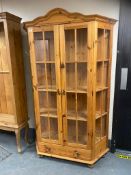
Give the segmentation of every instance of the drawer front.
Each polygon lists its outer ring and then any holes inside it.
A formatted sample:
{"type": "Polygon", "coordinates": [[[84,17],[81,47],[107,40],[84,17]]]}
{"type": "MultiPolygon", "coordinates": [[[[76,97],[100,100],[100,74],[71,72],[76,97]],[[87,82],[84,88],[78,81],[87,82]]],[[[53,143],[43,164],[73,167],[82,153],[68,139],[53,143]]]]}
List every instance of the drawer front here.
{"type": "Polygon", "coordinates": [[[70,158],[73,159],[86,161],[91,160],[91,150],[73,148],[65,146],[53,144],[50,144],[38,143],[38,151],[40,154],[44,154],[46,155],[55,157],[56,154],[56,157],[59,156],[63,157],[64,159],[68,158],[66,159],[70,158]]]}

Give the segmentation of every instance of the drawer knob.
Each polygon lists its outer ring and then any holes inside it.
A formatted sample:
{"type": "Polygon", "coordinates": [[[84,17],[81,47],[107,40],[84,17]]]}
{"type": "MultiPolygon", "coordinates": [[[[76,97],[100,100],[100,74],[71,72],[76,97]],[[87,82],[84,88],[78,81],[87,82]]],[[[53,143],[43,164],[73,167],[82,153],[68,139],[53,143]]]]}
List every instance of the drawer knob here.
{"type": "Polygon", "coordinates": [[[51,147],[50,149],[49,147],[45,145],[44,148],[45,146],[45,152],[48,153],[51,151],[51,147]]]}
{"type": "Polygon", "coordinates": [[[80,154],[78,151],[74,151],[74,155],[73,153],[75,159],[79,158],[80,154]]]}

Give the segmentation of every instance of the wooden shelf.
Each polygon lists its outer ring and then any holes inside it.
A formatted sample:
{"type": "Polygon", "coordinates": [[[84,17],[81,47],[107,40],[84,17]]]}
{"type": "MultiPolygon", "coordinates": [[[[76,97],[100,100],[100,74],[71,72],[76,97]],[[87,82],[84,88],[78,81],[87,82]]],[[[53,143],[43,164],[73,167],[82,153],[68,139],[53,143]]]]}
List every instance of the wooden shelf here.
{"type": "Polygon", "coordinates": [[[56,92],[57,91],[55,86],[48,86],[48,90],[45,86],[38,86],[38,91],[42,91],[51,92],[56,92]]]}
{"type": "Polygon", "coordinates": [[[105,91],[103,90],[108,90],[108,87],[106,87],[100,88],[100,87],[96,89],[96,92],[105,91]]]}
{"type": "Polygon", "coordinates": [[[43,117],[57,118],[57,109],[51,108],[41,108],[40,111],[40,116],[43,117]]]}
{"type": "Polygon", "coordinates": [[[88,93],[87,90],[87,86],[86,88],[84,87],[79,88],[79,87],[76,89],[66,89],[66,92],[71,93],[82,93],[87,94],[88,93]]]}
{"type": "Polygon", "coordinates": [[[67,111],[67,119],[72,120],[85,121],[87,122],[87,111],[85,111],[77,112],[77,113],[73,111],[69,111],[68,113],[67,111]]]}
{"type": "Polygon", "coordinates": [[[45,63],[50,64],[55,64],[55,61],[36,61],[36,64],[47,64],[45,63]]]}
{"type": "Polygon", "coordinates": [[[9,71],[0,71],[0,74],[9,74],[11,72],[9,71]]]}
{"type": "Polygon", "coordinates": [[[97,62],[109,62],[111,60],[107,59],[104,60],[105,59],[103,59],[101,60],[97,60],[97,62]]]}
{"type": "Polygon", "coordinates": [[[98,111],[96,113],[96,120],[108,114],[107,112],[106,112],[102,114],[100,113],[102,112],[98,111]]]}
{"type": "Polygon", "coordinates": [[[79,63],[77,64],[81,63],[88,63],[88,61],[65,61],[66,65],[67,64],[79,63]]]}
{"type": "Polygon", "coordinates": [[[96,119],[100,118],[101,117],[101,113],[102,112],[98,111],[96,113],[96,119]]]}

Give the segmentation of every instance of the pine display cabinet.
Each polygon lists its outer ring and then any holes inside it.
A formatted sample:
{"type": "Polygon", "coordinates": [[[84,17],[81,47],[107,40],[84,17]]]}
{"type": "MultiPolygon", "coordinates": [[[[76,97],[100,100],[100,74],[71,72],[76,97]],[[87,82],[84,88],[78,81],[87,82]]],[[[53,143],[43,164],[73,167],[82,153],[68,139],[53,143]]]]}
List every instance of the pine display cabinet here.
{"type": "Polygon", "coordinates": [[[31,64],[34,95],[37,142],[37,153],[40,155],[44,155],[89,164],[93,164],[108,151],[108,127],[110,92],[110,79],[112,50],[112,41],[113,25],[115,24],[116,20],[97,15],[88,15],[88,16],[77,13],[70,13],[62,9],[58,8],[52,10],[45,15],[37,18],[32,21],[24,23],[28,32],[30,51],[30,60],[31,64]]]}
{"type": "Polygon", "coordinates": [[[18,152],[22,152],[20,141],[20,133],[21,129],[26,128],[26,135],[27,137],[28,127],[28,115],[27,110],[26,95],[26,91],[24,73],[24,67],[22,53],[22,44],[20,28],[20,24],[21,18],[20,18],[9,13],[3,12],[4,13],[0,13],[0,129],[3,130],[11,131],[15,132],[16,136],[17,144],[18,148],[18,152]]]}

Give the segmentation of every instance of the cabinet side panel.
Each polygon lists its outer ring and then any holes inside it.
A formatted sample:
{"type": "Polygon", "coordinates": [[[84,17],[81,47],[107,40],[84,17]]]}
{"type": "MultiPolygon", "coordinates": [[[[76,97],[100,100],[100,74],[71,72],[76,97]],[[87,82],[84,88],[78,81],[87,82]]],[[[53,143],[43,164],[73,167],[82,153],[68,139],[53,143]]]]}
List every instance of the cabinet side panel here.
{"type": "Polygon", "coordinates": [[[12,78],[11,71],[10,58],[8,52],[8,47],[7,43],[8,37],[7,39],[6,25],[6,21],[2,20],[4,21],[0,21],[0,107],[0,113],[3,114],[8,114],[15,115],[15,108],[13,92],[12,80],[10,79],[12,78]]]}
{"type": "Polygon", "coordinates": [[[24,73],[24,66],[22,54],[22,45],[20,29],[20,24],[13,21],[7,21],[8,33],[10,49],[11,60],[12,70],[13,82],[14,88],[14,92],[16,107],[17,123],[20,124],[27,120],[27,106],[26,89],[24,73]]]}

